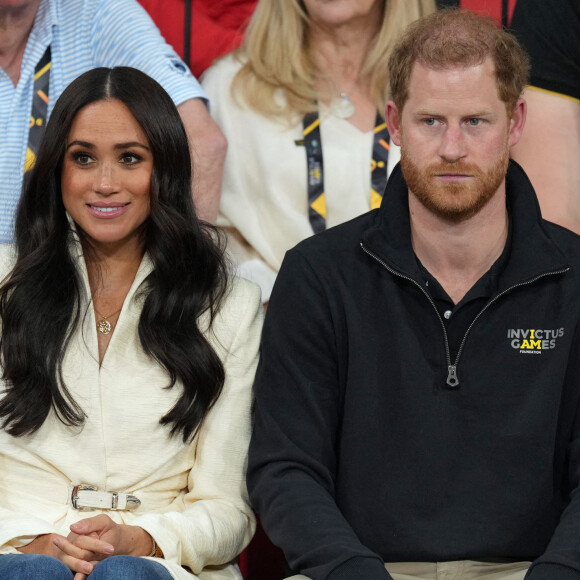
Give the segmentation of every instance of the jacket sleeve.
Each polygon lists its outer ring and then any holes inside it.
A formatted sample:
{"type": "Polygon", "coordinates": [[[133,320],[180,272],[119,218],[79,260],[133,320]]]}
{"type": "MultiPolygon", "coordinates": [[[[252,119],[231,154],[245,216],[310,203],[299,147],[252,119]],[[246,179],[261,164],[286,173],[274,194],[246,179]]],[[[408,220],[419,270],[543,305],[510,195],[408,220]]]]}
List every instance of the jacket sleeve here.
{"type": "Polygon", "coordinates": [[[61,533],[58,529],[47,521],[30,514],[25,514],[0,507],[0,554],[17,553],[17,549],[26,545],[37,536],[52,533],[61,533]]]}
{"type": "Polygon", "coordinates": [[[566,454],[567,464],[565,471],[568,475],[569,502],[561,517],[558,525],[545,552],[531,565],[525,580],[580,580],[580,420],[580,397],[577,393],[580,389],[580,328],[577,328],[574,345],[571,350],[569,367],[566,374],[568,383],[566,387],[572,393],[568,402],[573,401],[576,407],[575,420],[570,430],[571,434],[566,454]]]}
{"type": "Polygon", "coordinates": [[[146,514],[130,522],[145,529],[163,550],[166,559],[188,567],[197,575],[206,566],[228,563],[236,557],[249,542],[255,530],[255,519],[249,504],[245,482],[245,473],[251,428],[252,386],[256,369],[263,311],[258,289],[244,281],[238,281],[212,327],[214,335],[210,340],[224,363],[226,378],[222,393],[202,425],[196,445],[195,462],[189,474],[188,491],[184,499],[184,511],[146,514]]]}
{"type": "Polygon", "coordinates": [[[297,249],[287,253],[276,283],[268,309],[262,342],[261,359],[256,380],[255,426],[250,451],[248,481],[251,499],[271,540],[283,549],[291,567],[315,580],[337,580],[357,578],[368,580],[382,580],[390,578],[380,557],[362,545],[338,507],[335,497],[335,479],[340,466],[337,462],[338,435],[341,416],[341,400],[335,334],[346,330],[339,329],[319,278],[297,249]]]}

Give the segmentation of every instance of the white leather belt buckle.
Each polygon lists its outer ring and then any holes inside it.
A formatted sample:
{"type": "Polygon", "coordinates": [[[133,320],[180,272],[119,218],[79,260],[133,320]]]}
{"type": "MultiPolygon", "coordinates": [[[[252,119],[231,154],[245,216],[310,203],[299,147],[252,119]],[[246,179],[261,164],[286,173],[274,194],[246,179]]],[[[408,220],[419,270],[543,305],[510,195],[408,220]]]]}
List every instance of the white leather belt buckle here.
{"type": "Polygon", "coordinates": [[[124,493],[99,491],[96,487],[83,484],[79,484],[72,489],[71,499],[73,508],[82,511],[91,511],[95,509],[114,510],[134,510],[141,504],[140,500],[135,496],[124,493]]]}

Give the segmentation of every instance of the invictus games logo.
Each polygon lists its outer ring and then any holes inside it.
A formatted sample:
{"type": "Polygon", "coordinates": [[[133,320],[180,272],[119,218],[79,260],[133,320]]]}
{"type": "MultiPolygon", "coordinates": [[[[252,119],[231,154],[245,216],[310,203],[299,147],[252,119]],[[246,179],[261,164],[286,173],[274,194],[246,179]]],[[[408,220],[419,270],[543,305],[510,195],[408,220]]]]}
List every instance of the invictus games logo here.
{"type": "Polygon", "coordinates": [[[529,354],[542,354],[542,351],[556,348],[558,339],[564,335],[564,328],[557,329],[508,329],[507,338],[511,340],[511,347],[520,351],[520,353],[529,354]]]}

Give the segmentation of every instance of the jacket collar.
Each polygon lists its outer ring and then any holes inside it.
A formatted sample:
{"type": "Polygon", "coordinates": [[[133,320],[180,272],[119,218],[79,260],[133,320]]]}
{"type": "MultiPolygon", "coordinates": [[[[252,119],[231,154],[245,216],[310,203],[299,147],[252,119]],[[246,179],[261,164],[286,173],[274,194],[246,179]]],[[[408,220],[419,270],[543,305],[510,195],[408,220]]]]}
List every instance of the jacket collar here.
{"type": "Polygon", "coordinates": [[[58,24],[59,18],[57,2],[53,0],[41,0],[35,16],[32,29],[29,36],[30,40],[40,43],[45,49],[52,41],[53,30],[58,24]]]}
{"type": "MultiPolygon", "coordinates": [[[[565,269],[569,266],[564,254],[548,232],[542,219],[536,195],[530,182],[523,170],[516,162],[510,160],[506,178],[506,192],[510,215],[512,231],[510,254],[499,282],[499,290],[530,280],[540,275],[565,269]]],[[[388,181],[380,209],[376,211],[372,225],[362,234],[362,242],[366,248],[378,256],[395,270],[416,280],[420,279],[419,269],[411,242],[410,223],[408,203],[408,190],[399,164],[394,169],[388,181]]]]}

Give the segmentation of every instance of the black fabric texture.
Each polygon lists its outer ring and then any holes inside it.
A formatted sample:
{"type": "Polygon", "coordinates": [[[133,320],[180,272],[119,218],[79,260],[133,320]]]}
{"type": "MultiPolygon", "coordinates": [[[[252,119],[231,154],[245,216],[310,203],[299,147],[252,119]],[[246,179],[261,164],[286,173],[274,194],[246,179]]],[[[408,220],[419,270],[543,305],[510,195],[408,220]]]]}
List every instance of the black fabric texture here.
{"type": "Polygon", "coordinates": [[[580,580],[580,572],[574,569],[564,566],[556,564],[541,564],[532,568],[525,578],[525,580],[580,580]]]}
{"type": "Polygon", "coordinates": [[[530,56],[532,65],[531,74],[531,85],[540,88],[575,98],[580,100],[580,2],[576,0],[518,0],[511,23],[511,29],[530,56]]]}
{"type": "Polygon", "coordinates": [[[351,580],[355,579],[374,580],[392,580],[392,578],[386,570],[384,565],[379,559],[361,558],[356,557],[349,560],[342,564],[330,573],[327,580],[351,580]]]}

